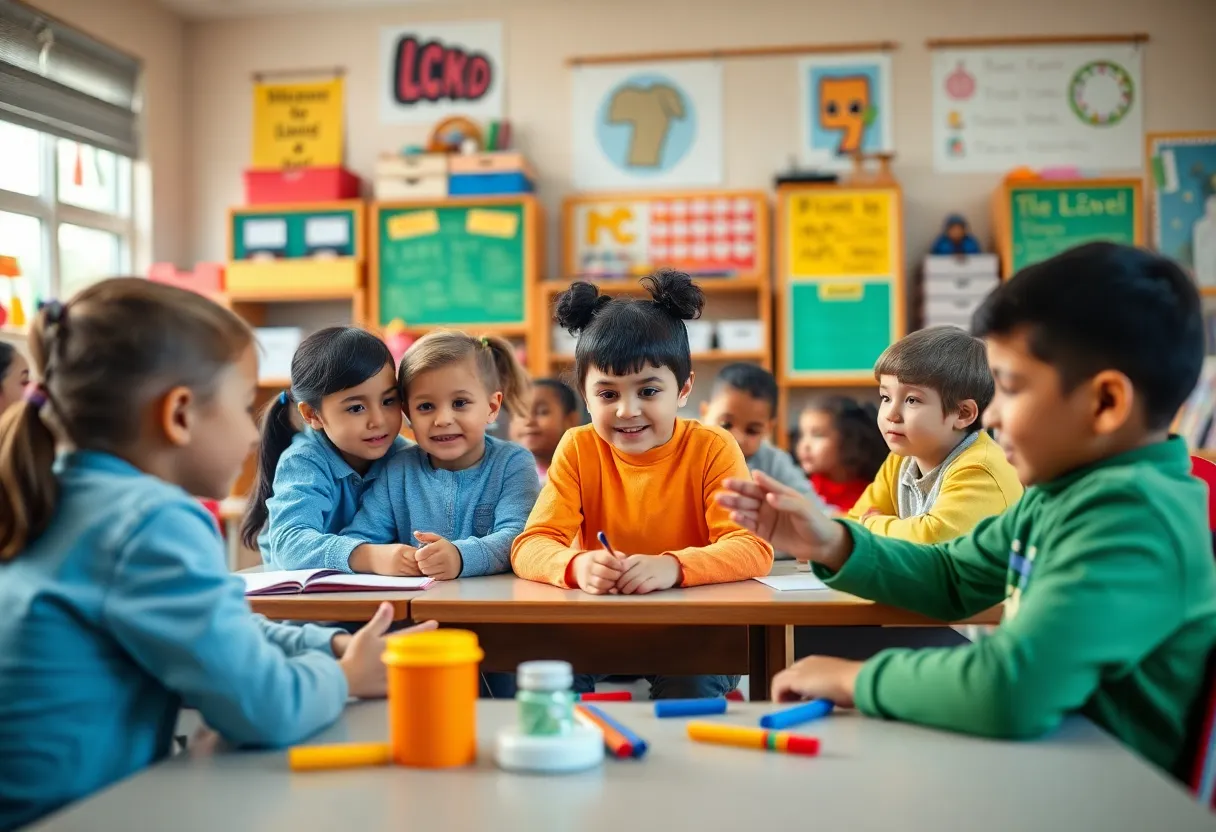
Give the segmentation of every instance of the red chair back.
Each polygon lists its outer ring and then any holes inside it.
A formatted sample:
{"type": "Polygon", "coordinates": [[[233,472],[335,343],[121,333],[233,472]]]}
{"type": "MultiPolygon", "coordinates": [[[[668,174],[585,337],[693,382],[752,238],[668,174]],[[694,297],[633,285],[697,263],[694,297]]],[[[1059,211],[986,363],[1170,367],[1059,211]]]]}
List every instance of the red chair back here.
{"type": "Polygon", "coordinates": [[[1209,523],[1210,529],[1216,532],[1216,463],[1197,456],[1192,456],[1192,475],[1208,484],[1208,501],[1209,523]]]}

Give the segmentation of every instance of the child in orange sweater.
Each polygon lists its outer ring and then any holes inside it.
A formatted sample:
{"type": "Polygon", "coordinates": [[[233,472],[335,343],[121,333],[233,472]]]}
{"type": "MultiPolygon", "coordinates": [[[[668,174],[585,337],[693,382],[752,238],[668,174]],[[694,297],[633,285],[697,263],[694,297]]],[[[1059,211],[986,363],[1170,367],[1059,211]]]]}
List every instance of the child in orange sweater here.
{"type": "MultiPolygon", "coordinates": [[[[686,403],[693,384],[690,349],[683,321],[698,317],[705,301],[701,291],[686,274],[665,270],[643,279],[651,300],[610,299],[589,283],[577,282],[558,299],[556,318],[561,326],[579,335],[575,355],[575,376],[591,417],[591,424],[567,431],[555,452],[546,483],[524,529],[512,547],[512,566],[519,577],[598,594],[640,594],[676,587],[743,580],[768,574],[774,556],[772,547],[731,520],[713,498],[726,478],[748,478],[747,463],[733,438],[722,429],[677,417],[677,410],[686,403]],[[599,549],[595,542],[602,530],[614,551],[599,549]]],[[[664,677],[650,677],[652,699],[724,695],[738,683],[738,676],[664,677]]]]}

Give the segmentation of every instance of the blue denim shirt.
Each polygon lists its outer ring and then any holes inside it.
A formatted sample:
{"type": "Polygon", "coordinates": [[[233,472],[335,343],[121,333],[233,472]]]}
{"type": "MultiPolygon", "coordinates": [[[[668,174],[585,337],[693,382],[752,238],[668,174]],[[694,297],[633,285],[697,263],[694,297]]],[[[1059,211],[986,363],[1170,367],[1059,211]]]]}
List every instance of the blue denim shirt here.
{"type": "Polygon", "coordinates": [[[224,549],[211,515],[190,495],[106,453],[76,452],[60,459],[56,467],[60,493],[51,526],[14,559],[0,563],[0,830],[21,825],[143,769],[169,753],[180,704],[198,708],[206,723],[235,743],[280,746],[296,743],[336,720],[345,704],[348,684],[329,647],[335,630],[274,624],[252,614],[245,599],[243,581],[227,572],[224,549]]]}
{"type": "Polygon", "coordinates": [[[480,462],[466,470],[454,471],[433,468],[428,455],[416,444],[396,454],[365,495],[355,520],[342,535],[373,543],[401,542],[416,546],[421,545],[412,535],[417,531],[434,533],[454,543],[463,560],[462,578],[510,572],[510,549],[515,538],[522,531],[540,490],[534,457],[517,444],[486,436],[486,450],[480,462]]]}
{"type": "Polygon", "coordinates": [[[350,573],[349,556],[361,541],[339,534],[355,517],[365,492],[382,474],[389,459],[409,444],[399,436],[385,456],[375,462],[363,477],[355,472],[323,433],[307,429],[295,436],[280,458],[274,477],[273,495],[267,502],[267,525],[259,538],[259,547],[266,565],[275,569],[326,568],[350,573]]]}

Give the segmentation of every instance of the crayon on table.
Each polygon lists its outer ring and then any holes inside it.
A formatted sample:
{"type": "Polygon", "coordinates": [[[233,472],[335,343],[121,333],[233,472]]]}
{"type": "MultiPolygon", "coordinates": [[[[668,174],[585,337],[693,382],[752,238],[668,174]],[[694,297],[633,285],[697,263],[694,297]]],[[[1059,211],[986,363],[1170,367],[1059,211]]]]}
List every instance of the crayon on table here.
{"type": "Polygon", "coordinates": [[[706,698],[704,699],[681,699],[656,701],[654,710],[656,718],[664,718],[690,716],[719,715],[727,712],[727,700],[723,698],[706,698]]]}
{"type": "Polygon", "coordinates": [[[811,756],[818,754],[820,744],[818,738],[799,735],[781,731],[768,731],[763,729],[717,723],[693,721],[687,724],[688,737],[696,741],[709,743],[811,756]]]}
{"type": "Polygon", "coordinates": [[[591,725],[600,730],[604,738],[604,744],[611,756],[621,759],[634,756],[634,750],[632,744],[617,730],[602,719],[588,712],[583,705],[575,705],[575,717],[585,724],[591,725]]]}
{"type": "Polygon", "coordinates": [[[632,757],[639,758],[644,756],[648,748],[646,741],[620,722],[614,719],[596,706],[588,704],[577,706],[617,731],[628,741],[632,748],[632,757]]]}
{"type": "Polygon", "coordinates": [[[387,765],[391,760],[390,746],[386,743],[361,743],[291,747],[288,752],[289,767],[295,771],[323,770],[345,768],[387,765]]]}
{"type": "Polygon", "coordinates": [[[762,728],[773,730],[784,729],[826,716],[831,713],[834,708],[834,702],[826,699],[816,699],[790,708],[764,715],[760,719],[759,723],[762,728]]]}

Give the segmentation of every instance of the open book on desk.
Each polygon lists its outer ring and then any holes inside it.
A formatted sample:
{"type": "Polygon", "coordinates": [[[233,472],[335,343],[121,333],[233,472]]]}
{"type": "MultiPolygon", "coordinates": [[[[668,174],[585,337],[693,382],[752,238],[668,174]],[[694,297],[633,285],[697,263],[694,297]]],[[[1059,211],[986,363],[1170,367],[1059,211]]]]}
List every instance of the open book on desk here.
{"type": "Polygon", "coordinates": [[[335,592],[395,591],[426,590],[434,581],[427,577],[396,577],[359,573],[353,574],[324,569],[300,570],[270,571],[240,573],[246,584],[245,595],[250,596],[284,595],[335,592]]]}

